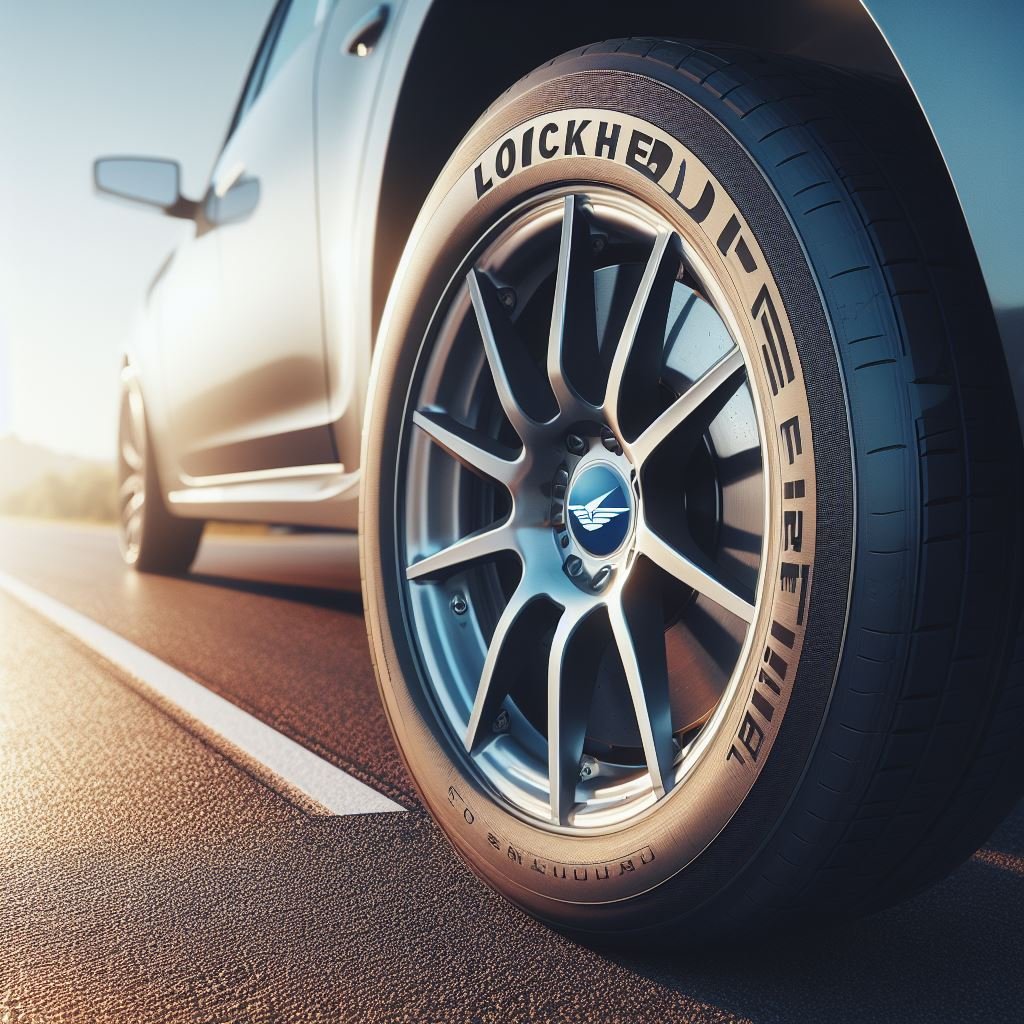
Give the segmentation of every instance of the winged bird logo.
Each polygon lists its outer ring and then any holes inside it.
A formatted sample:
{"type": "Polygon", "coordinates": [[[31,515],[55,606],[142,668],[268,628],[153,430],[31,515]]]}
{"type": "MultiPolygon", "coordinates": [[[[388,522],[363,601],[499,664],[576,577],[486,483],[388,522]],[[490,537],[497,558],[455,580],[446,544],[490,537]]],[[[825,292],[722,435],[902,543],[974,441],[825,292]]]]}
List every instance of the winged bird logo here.
{"type": "Polygon", "coordinates": [[[601,507],[603,501],[620,488],[614,487],[590,501],[581,505],[569,505],[569,509],[576,518],[583,529],[589,532],[597,531],[622,514],[629,511],[628,507],[609,506],[601,507]]]}

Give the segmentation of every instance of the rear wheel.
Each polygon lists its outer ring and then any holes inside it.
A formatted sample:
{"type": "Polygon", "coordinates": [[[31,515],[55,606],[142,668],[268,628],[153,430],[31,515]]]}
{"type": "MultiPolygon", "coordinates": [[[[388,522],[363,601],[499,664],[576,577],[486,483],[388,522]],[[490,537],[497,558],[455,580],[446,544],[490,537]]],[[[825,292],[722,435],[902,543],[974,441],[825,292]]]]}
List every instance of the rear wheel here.
{"type": "Polygon", "coordinates": [[[178,573],[187,571],[194,560],[203,531],[203,522],[173,516],[167,509],[160,486],[155,458],[147,426],[142,394],[132,370],[126,367],[122,374],[118,437],[118,519],[120,549],[125,563],[141,572],[178,573]]]}
{"type": "MultiPolygon", "coordinates": [[[[986,835],[1021,787],[1010,744],[1021,713],[1012,644],[1020,616],[1020,577],[1002,568],[1019,557],[1019,439],[997,343],[962,226],[927,158],[914,157],[916,196],[888,176],[885,144],[868,144],[843,111],[880,98],[874,88],[816,68],[657,40],[628,40],[569,54],[525,79],[484,116],[456,153],[421,213],[394,286],[378,345],[366,428],[361,532],[367,619],[381,691],[397,741],[427,804],[459,852],[491,885],[542,918],[598,935],[685,922],[690,940],[764,920],[851,913],[890,902],[948,870],[986,835]],[[919,220],[920,195],[941,197],[919,220]]],[[[884,89],[885,118],[903,127],[884,89]]]]}

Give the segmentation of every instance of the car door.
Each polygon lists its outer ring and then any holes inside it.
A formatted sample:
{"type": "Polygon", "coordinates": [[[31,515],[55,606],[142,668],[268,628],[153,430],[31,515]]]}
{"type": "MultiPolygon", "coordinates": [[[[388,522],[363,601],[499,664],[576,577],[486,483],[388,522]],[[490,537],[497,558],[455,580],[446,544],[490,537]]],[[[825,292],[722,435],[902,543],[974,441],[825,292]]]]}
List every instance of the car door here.
{"type": "Polygon", "coordinates": [[[199,247],[215,239],[217,270],[216,337],[209,330],[178,332],[164,360],[180,465],[187,477],[197,478],[336,462],[328,421],[315,180],[314,85],[321,26],[330,6],[329,0],[284,0],[275,11],[229,137],[214,168],[200,229],[199,247]]]}

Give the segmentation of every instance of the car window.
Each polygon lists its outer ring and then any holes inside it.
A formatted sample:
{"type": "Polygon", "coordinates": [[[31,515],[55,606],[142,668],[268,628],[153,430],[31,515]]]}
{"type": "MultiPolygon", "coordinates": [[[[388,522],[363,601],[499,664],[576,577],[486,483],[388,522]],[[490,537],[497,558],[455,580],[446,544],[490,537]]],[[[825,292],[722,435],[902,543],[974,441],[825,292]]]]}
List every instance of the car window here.
{"type": "Polygon", "coordinates": [[[242,97],[235,111],[225,142],[231,137],[265,86],[325,16],[334,0],[279,0],[269,21],[258,51],[252,64],[242,97]]]}
{"type": "Polygon", "coordinates": [[[259,91],[263,91],[298,48],[313,31],[322,0],[291,0],[277,34],[269,60],[263,72],[259,91]]]}

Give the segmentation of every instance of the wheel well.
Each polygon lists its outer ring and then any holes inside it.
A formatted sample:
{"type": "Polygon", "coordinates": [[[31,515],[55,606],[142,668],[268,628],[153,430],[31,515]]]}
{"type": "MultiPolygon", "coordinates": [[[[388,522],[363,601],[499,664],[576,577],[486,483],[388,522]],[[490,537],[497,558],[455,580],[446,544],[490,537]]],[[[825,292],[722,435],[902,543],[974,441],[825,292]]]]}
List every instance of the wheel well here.
{"type": "Polygon", "coordinates": [[[566,51],[603,39],[634,35],[697,38],[795,55],[868,73],[903,77],[892,53],[860,0],[719,0],[707,6],[662,0],[567,0],[522,0],[516,5],[481,3],[477,0],[446,0],[432,4],[407,67],[393,123],[383,175],[374,253],[373,306],[375,333],[396,266],[421,205],[446,161],[481,113],[506,89],[536,67],[566,51]]]}

